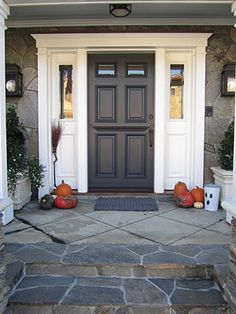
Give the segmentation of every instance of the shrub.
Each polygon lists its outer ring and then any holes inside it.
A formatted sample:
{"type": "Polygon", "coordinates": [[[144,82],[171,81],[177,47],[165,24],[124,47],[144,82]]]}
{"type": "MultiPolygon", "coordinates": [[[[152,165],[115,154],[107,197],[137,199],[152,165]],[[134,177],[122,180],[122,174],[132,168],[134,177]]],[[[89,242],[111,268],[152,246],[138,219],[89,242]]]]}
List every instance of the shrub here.
{"type": "Polygon", "coordinates": [[[22,123],[20,123],[17,115],[15,106],[10,104],[7,108],[6,119],[7,141],[7,156],[8,178],[8,188],[10,192],[14,195],[16,187],[17,180],[24,177],[28,176],[31,181],[32,188],[38,188],[43,186],[42,180],[44,176],[44,166],[36,159],[29,160],[25,156],[25,140],[24,133],[26,133],[25,129],[22,123]]]}
{"type": "Polygon", "coordinates": [[[221,141],[217,150],[218,156],[218,161],[222,169],[227,170],[232,170],[233,168],[234,147],[234,121],[232,121],[226,131],[224,135],[224,139],[221,141]]]}

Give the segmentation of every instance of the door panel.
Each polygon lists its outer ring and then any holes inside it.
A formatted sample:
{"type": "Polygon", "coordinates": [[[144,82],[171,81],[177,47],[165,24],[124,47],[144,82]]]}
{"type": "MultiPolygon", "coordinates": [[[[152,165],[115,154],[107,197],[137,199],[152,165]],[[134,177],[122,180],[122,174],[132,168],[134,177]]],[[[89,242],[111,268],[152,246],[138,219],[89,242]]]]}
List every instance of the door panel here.
{"type": "Polygon", "coordinates": [[[145,122],[146,118],[146,88],[144,87],[132,87],[128,86],[127,89],[127,103],[126,107],[127,115],[127,122],[135,122],[133,121],[141,122],[145,122]]]}
{"type": "Polygon", "coordinates": [[[105,177],[115,177],[116,171],[116,157],[117,153],[116,144],[116,135],[97,135],[97,144],[96,142],[97,150],[97,171],[96,175],[98,178],[105,177]]]}
{"type": "Polygon", "coordinates": [[[106,86],[108,87],[97,87],[97,100],[96,105],[97,119],[96,117],[97,122],[108,121],[114,122],[116,119],[116,87],[114,86],[115,87],[109,86],[111,87],[106,86]]]}
{"type": "Polygon", "coordinates": [[[88,83],[89,89],[89,175],[89,188],[153,188],[153,145],[150,145],[150,135],[154,127],[154,123],[153,119],[154,113],[153,93],[154,89],[154,75],[153,71],[154,63],[154,58],[152,54],[128,54],[124,55],[110,54],[90,54],[88,59],[89,79],[88,83]]]}
{"type": "Polygon", "coordinates": [[[145,148],[145,135],[127,135],[126,138],[126,151],[127,149],[126,156],[126,176],[129,177],[141,177],[145,178],[146,169],[145,154],[146,149],[145,148]]]}

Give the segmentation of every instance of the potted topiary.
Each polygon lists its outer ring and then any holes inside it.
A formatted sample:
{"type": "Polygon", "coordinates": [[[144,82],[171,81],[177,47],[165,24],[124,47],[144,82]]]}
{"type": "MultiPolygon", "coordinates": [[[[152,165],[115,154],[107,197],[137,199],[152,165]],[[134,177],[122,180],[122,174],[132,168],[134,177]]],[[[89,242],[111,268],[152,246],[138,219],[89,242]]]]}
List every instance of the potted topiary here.
{"type": "Polygon", "coordinates": [[[38,159],[32,159],[30,160],[26,158],[25,139],[26,130],[23,125],[19,121],[16,111],[15,105],[9,105],[7,108],[6,120],[7,138],[7,156],[8,178],[8,187],[9,195],[12,199],[13,203],[13,208],[16,210],[21,209],[31,198],[31,188],[38,188],[44,185],[42,183],[44,169],[43,165],[39,163],[38,159]]]}
{"type": "MultiPolygon", "coordinates": [[[[233,188],[233,163],[234,141],[234,121],[232,121],[225,132],[223,140],[220,143],[217,150],[219,166],[211,168],[214,174],[215,183],[220,186],[221,190],[220,195],[220,201],[224,201],[232,198],[233,188]]],[[[227,216],[226,218],[227,222],[231,223],[231,217],[227,211],[227,216]]]]}

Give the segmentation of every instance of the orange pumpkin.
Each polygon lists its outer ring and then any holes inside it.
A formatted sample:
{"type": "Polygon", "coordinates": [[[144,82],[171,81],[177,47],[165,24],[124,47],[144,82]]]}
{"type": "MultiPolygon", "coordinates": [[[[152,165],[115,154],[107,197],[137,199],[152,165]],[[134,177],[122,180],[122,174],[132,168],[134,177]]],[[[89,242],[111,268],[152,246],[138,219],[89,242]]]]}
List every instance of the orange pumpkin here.
{"type": "Polygon", "coordinates": [[[64,184],[64,180],[62,180],[61,184],[58,185],[55,191],[55,194],[58,196],[62,197],[66,197],[72,194],[72,189],[70,185],[65,183],[64,184]]]}
{"type": "Polygon", "coordinates": [[[204,189],[197,186],[195,187],[191,190],[191,193],[194,199],[194,202],[199,202],[204,203],[204,189]]]}
{"type": "Polygon", "coordinates": [[[184,192],[188,191],[187,188],[186,184],[183,182],[179,181],[179,182],[175,184],[174,191],[174,195],[175,199],[177,197],[184,192]]]}

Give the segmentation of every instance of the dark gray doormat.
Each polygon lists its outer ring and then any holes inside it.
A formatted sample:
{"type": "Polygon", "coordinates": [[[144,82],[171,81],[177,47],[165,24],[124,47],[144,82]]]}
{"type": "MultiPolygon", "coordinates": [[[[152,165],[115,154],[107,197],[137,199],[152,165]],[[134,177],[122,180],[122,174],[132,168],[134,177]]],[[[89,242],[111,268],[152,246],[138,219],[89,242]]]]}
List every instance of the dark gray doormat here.
{"type": "Polygon", "coordinates": [[[94,210],[101,211],[157,211],[158,207],[155,198],[150,198],[122,197],[111,197],[109,198],[101,197],[96,200],[96,202],[94,208],[94,210]]]}

